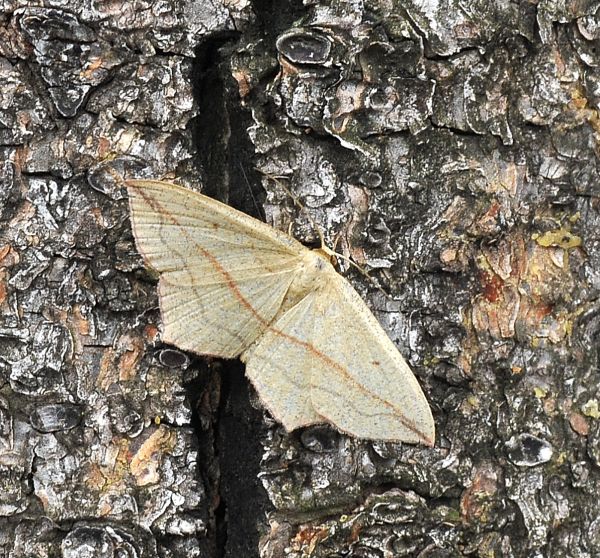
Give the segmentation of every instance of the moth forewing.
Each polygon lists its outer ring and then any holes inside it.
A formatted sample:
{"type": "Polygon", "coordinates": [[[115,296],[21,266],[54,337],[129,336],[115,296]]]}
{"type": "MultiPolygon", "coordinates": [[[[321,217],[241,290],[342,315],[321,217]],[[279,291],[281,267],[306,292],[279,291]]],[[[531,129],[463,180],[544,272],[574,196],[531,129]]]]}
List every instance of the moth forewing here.
{"type": "Polygon", "coordinates": [[[279,310],[284,296],[297,271],[301,255],[308,250],[295,240],[272,228],[217,201],[179,186],[157,181],[128,181],[132,226],[138,249],[148,264],[160,272],[159,297],[165,340],[185,350],[227,358],[236,358],[262,334],[279,310]]]}

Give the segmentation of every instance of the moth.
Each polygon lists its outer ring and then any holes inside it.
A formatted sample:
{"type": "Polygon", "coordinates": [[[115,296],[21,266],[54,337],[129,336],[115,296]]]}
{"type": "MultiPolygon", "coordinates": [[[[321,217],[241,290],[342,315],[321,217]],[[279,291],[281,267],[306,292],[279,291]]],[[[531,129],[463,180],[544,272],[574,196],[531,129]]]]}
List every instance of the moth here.
{"type": "Polygon", "coordinates": [[[359,438],[434,445],[434,423],[429,405],[415,377],[397,349],[356,291],[333,267],[329,250],[308,248],[288,235],[209,197],[167,182],[140,180],[127,182],[132,227],[136,245],[146,264],[159,274],[158,293],[163,326],[163,340],[185,351],[231,359],[239,357],[246,365],[246,372],[266,408],[288,431],[319,423],[329,423],[341,431],[359,438]]]}

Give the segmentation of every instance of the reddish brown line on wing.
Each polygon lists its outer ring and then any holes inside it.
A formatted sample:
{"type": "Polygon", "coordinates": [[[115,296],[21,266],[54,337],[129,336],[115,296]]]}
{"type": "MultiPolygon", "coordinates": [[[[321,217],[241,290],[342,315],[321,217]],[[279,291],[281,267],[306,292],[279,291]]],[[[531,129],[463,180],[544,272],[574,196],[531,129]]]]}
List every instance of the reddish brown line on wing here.
{"type": "Polygon", "coordinates": [[[377,399],[385,406],[389,408],[394,412],[401,423],[427,444],[432,443],[411,421],[398,414],[398,409],[387,401],[365,389],[361,384],[357,383],[345,367],[333,360],[308,342],[304,341],[275,328],[264,318],[260,315],[249,301],[243,295],[232,276],[210,252],[200,245],[189,235],[184,226],[179,223],[176,218],[162,207],[158,201],[148,196],[140,187],[132,186],[153,210],[165,218],[178,228],[186,239],[195,246],[201,254],[209,260],[217,272],[223,276],[227,285],[235,297],[255,318],[265,329],[293,343],[302,347],[322,360],[345,377],[360,390],[377,399]]]}

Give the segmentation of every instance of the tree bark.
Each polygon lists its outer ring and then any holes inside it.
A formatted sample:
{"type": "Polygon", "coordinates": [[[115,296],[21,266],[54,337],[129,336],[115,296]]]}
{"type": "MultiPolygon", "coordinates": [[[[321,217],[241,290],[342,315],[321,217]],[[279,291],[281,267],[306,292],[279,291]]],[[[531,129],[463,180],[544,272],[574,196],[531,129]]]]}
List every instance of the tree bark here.
{"type": "Polygon", "coordinates": [[[405,556],[592,557],[600,554],[598,353],[600,269],[598,141],[600,2],[539,2],[382,0],[278,2],[239,0],[88,3],[5,0],[0,6],[0,144],[1,155],[0,220],[0,556],[38,556],[290,557],[398,557],[405,556]],[[328,244],[369,272],[371,281],[341,261],[341,271],[356,287],[409,362],[433,409],[437,432],[435,448],[355,440],[324,425],[288,433],[268,415],[244,376],[242,364],[201,358],[161,343],[155,277],[144,268],[132,240],[125,190],[119,177],[173,179],[228,203],[314,245],[320,228],[328,244]]]}

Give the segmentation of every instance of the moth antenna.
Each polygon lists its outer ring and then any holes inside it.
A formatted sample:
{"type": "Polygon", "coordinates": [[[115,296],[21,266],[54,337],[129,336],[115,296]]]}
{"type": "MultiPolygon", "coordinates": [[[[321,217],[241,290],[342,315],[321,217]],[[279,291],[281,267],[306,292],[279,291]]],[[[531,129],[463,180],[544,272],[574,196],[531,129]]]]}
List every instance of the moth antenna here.
{"type": "Polygon", "coordinates": [[[378,281],[374,278],[361,266],[355,262],[349,257],[325,247],[323,250],[332,257],[342,259],[349,263],[353,267],[358,271],[378,290],[385,296],[388,297],[389,295],[380,285],[378,281]]]}
{"type": "MultiPolygon", "coordinates": [[[[346,261],[357,270],[378,290],[385,296],[389,296],[388,294],[373,277],[371,277],[365,269],[355,262],[349,257],[334,250],[328,247],[325,241],[324,237],[320,228],[302,203],[281,180],[288,178],[272,175],[265,175],[283,189],[294,203],[304,214],[310,222],[319,238],[321,246],[320,249],[324,252],[331,258],[338,258],[346,261]]],[[[287,233],[291,235],[291,223],[287,233]]]]}
{"type": "Polygon", "coordinates": [[[306,216],[314,230],[318,235],[322,250],[328,253],[334,253],[327,246],[322,232],[320,228],[302,203],[283,182],[281,179],[284,179],[288,177],[281,177],[273,175],[265,175],[283,189],[294,203],[303,213],[306,216]]]}
{"type": "Polygon", "coordinates": [[[258,215],[264,219],[264,211],[258,204],[251,186],[247,175],[243,166],[239,160],[238,162],[239,166],[249,192],[258,215]]]}

